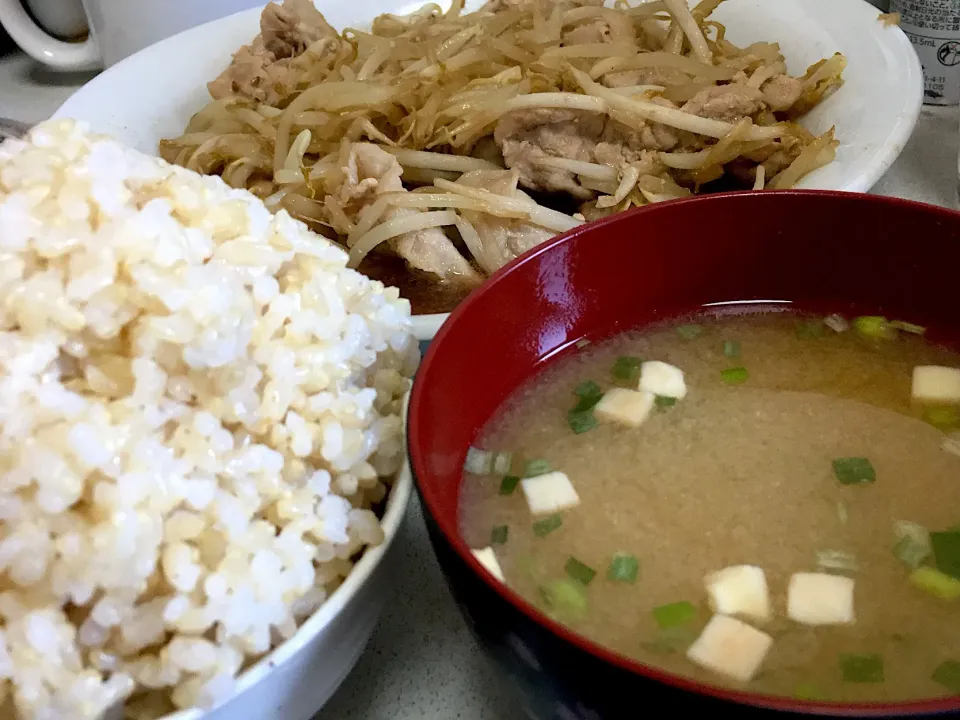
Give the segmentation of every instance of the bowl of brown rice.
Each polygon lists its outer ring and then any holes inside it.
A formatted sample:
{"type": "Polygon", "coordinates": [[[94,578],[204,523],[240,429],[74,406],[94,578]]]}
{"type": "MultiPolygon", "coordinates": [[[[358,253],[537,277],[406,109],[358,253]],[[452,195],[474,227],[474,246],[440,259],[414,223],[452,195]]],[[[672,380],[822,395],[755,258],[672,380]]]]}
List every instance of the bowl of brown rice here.
{"type": "Polygon", "coordinates": [[[25,139],[0,143],[0,690],[0,716],[24,718],[310,718],[349,673],[370,636],[385,597],[384,557],[398,530],[411,490],[403,439],[403,402],[420,355],[411,331],[409,303],[391,289],[346,268],[347,254],[283,212],[272,214],[251,194],[130,149],[69,119],[39,124],[25,139]]]}

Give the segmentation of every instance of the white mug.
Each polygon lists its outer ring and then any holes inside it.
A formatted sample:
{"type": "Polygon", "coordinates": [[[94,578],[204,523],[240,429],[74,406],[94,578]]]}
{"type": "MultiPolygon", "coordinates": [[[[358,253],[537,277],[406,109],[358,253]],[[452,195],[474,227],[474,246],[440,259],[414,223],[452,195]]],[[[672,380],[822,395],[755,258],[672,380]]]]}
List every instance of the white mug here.
{"type": "Polygon", "coordinates": [[[54,69],[69,71],[108,67],[147,46],[191,27],[252,7],[265,4],[265,0],[81,0],[49,0],[26,0],[38,21],[44,24],[44,29],[36,24],[19,0],[0,0],[0,23],[21,49],[38,61],[54,69]],[[83,17],[89,30],[84,40],[69,42],[55,38],[49,31],[64,35],[83,34],[83,17]]]}

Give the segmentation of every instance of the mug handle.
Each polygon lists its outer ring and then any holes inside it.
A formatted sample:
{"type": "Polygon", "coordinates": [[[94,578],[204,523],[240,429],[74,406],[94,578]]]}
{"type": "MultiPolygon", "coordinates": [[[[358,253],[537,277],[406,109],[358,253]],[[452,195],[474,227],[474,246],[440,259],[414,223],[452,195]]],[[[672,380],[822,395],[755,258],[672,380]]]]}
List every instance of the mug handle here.
{"type": "Polygon", "coordinates": [[[22,50],[39,62],[56,70],[71,71],[89,70],[101,67],[102,63],[99,51],[91,33],[84,42],[74,43],[64,42],[53,37],[40,28],[32,19],[18,0],[0,0],[0,22],[12,38],[22,50]]]}

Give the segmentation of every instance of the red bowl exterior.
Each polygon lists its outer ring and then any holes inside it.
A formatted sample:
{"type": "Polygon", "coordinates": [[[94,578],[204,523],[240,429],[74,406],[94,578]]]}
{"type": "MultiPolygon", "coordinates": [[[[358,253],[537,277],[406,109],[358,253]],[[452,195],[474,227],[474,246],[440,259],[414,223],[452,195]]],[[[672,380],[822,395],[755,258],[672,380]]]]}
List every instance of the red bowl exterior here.
{"type": "Polygon", "coordinates": [[[771,711],[846,717],[960,716],[960,698],[893,704],[838,705],[722,690],[661,672],[618,655],[552,621],[483,570],[459,535],[457,521],[459,487],[466,450],[482,426],[510,393],[555,356],[572,350],[580,339],[595,340],[695,311],[707,304],[732,301],[791,301],[802,307],[894,316],[931,327],[942,341],[960,338],[960,315],[954,307],[960,269],[960,214],[938,208],[876,196],[821,192],[765,192],[709,196],[650,206],[591,224],[548,242],[505,267],[457,308],[431,344],[416,378],[409,409],[408,446],[432,542],[455,599],[480,642],[520,691],[529,715],[540,720],[580,718],[639,718],[656,702],[668,703],[671,710],[703,712],[732,711],[739,717],[767,716],[771,711]]]}

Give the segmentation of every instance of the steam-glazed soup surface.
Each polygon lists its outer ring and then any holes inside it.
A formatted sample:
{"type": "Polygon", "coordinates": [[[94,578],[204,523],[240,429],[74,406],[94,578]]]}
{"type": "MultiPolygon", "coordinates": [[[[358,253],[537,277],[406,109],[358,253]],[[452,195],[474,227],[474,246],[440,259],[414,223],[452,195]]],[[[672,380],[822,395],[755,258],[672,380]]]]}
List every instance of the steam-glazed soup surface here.
{"type": "Polygon", "coordinates": [[[538,608],[596,643],[652,666],[710,683],[772,694],[836,701],[903,700],[960,693],[960,445],[951,434],[959,426],[960,356],[925,339],[922,327],[878,318],[807,317],[782,312],[698,317],[681,324],[628,332],[604,343],[586,346],[556,362],[515,393],[492,418],[468,452],[460,504],[461,533],[487,569],[538,608]]]}

